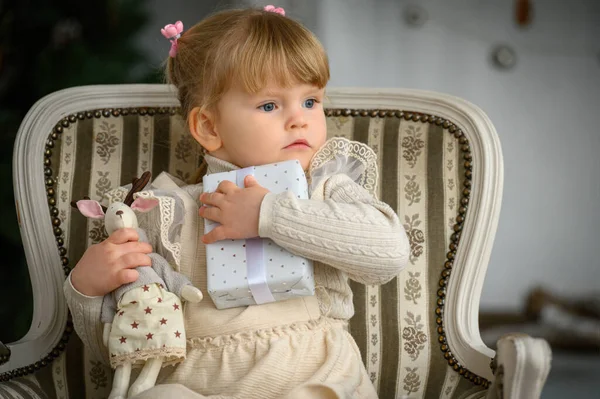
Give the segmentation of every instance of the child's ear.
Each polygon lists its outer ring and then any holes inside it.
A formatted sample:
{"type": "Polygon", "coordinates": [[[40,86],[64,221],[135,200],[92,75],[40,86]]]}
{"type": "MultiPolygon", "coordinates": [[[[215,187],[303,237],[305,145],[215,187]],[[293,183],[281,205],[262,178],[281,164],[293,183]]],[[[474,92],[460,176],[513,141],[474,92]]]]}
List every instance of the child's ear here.
{"type": "Polygon", "coordinates": [[[79,200],[76,204],[80,212],[85,216],[89,218],[98,219],[103,219],[105,216],[103,209],[99,202],[92,200],[79,200]]]}
{"type": "Polygon", "coordinates": [[[202,110],[200,107],[196,107],[190,111],[188,122],[190,132],[197,142],[201,144],[203,148],[210,152],[214,152],[221,148],[223,144],[220,136],[216,128],[216,117],[214,113],[207,110],[202,110]]]}

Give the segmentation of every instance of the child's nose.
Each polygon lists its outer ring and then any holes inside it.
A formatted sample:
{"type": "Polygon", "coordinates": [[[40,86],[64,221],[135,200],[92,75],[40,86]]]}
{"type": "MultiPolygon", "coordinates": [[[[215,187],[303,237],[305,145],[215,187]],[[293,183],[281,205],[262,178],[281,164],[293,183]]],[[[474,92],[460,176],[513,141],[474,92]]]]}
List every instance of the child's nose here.
{"type": "Polygon", "coordinates": [[[298,111],[291,115],[288,121],[287,127],[288,129],[292,129],[303,128],[307,126],[307,121],[302,111],[298,111]]]}

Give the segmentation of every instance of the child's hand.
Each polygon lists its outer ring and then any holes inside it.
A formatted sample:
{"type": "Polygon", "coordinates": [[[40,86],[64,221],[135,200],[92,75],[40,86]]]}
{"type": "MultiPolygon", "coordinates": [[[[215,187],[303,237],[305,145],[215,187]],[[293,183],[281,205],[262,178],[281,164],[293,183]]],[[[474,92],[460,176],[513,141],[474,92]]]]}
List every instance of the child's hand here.
{"type": "Polygon", "coordinates": [[[101,243],[90,246],[72,271],[71,282],[76,290],[87,296],[103,296],[124,284],[136,281],[138,277],[138,272],[130,269],[140,266],[151,265],[151,259],[147,254],[152,252],[152,247],[149,243],[138,242],[139,237],[136,230],[128,228],[118,230],[101,243]]]}
{"type": "Polygon", "coordinates": [[[263,198],[270,191],[259,185],[254,176],[247,176],[244,181],[246,188],[239,188],[231,181],[222,181],[214,193],[203,193],[200,197],[201,202],[212,207],[202,206],[199,211],[200,215],[205,218],[216,222],[221,225],[202,237],[202,241],[207,244],[226,239],[244,239],[258,236],[258,228],[260,209],[263,198]]]}
{"type": "Polygon", "coordinates": [[[197,288],[191,285],[186,285],[182,287],[181,291],[181,295],[184,300],[190,302],[194,303],[198,303],[203,299],[203,295],[200,289],[197,288]]]}

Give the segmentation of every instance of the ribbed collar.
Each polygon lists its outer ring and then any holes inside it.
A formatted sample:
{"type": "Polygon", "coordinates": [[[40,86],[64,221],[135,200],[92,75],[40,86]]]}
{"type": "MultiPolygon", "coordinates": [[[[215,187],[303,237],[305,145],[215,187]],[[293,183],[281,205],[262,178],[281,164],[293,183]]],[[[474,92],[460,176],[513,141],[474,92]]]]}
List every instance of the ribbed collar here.
{"type": "Polygon", "coordinates": [[[205,158],[207,165],[207,174],[226,172],[239,169],[237,166],[229,162],[220,159],[210,155],[206,153],[205,158]]]}

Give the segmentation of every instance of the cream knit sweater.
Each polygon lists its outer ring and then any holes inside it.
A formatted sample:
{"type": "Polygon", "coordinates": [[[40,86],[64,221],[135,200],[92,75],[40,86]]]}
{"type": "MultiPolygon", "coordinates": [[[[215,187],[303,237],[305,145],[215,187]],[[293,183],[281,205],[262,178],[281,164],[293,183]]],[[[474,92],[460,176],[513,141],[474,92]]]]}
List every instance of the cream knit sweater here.
{"type": "MultiPolygon", "coordinates": [[[[349,320],[354,314],[349,278],[363,284],[383,284],[397,275],[407,264],[410,248],[408,238],[394,211],[386,204],[373,198],[368,192],[345,175],[339,174],[330,177],[312,193],[310,200],[301,200],[288,193],[266,195],[261,206],[259,222],[259,236],[271,239],[280,246],[295,254],[314,260],[317,297],[321,313],[335,319],[349,320]]],[[[106,359],[106,350],[102,343],[102,325],[99,321],[103,298],[85,296],[73,288],[69,275],[64,285],[64,293],[73,318],[75,329],[84,343],[98,359],[106,359]]],[[[216,173],[238,169],[234,165],[207,155],[208,173],[216,173]]],[[[202,189],[200,184],[180,187],[197,201],[202,189]]],[[[208,297],[203,301],[211,301],[208,297]]]]}

